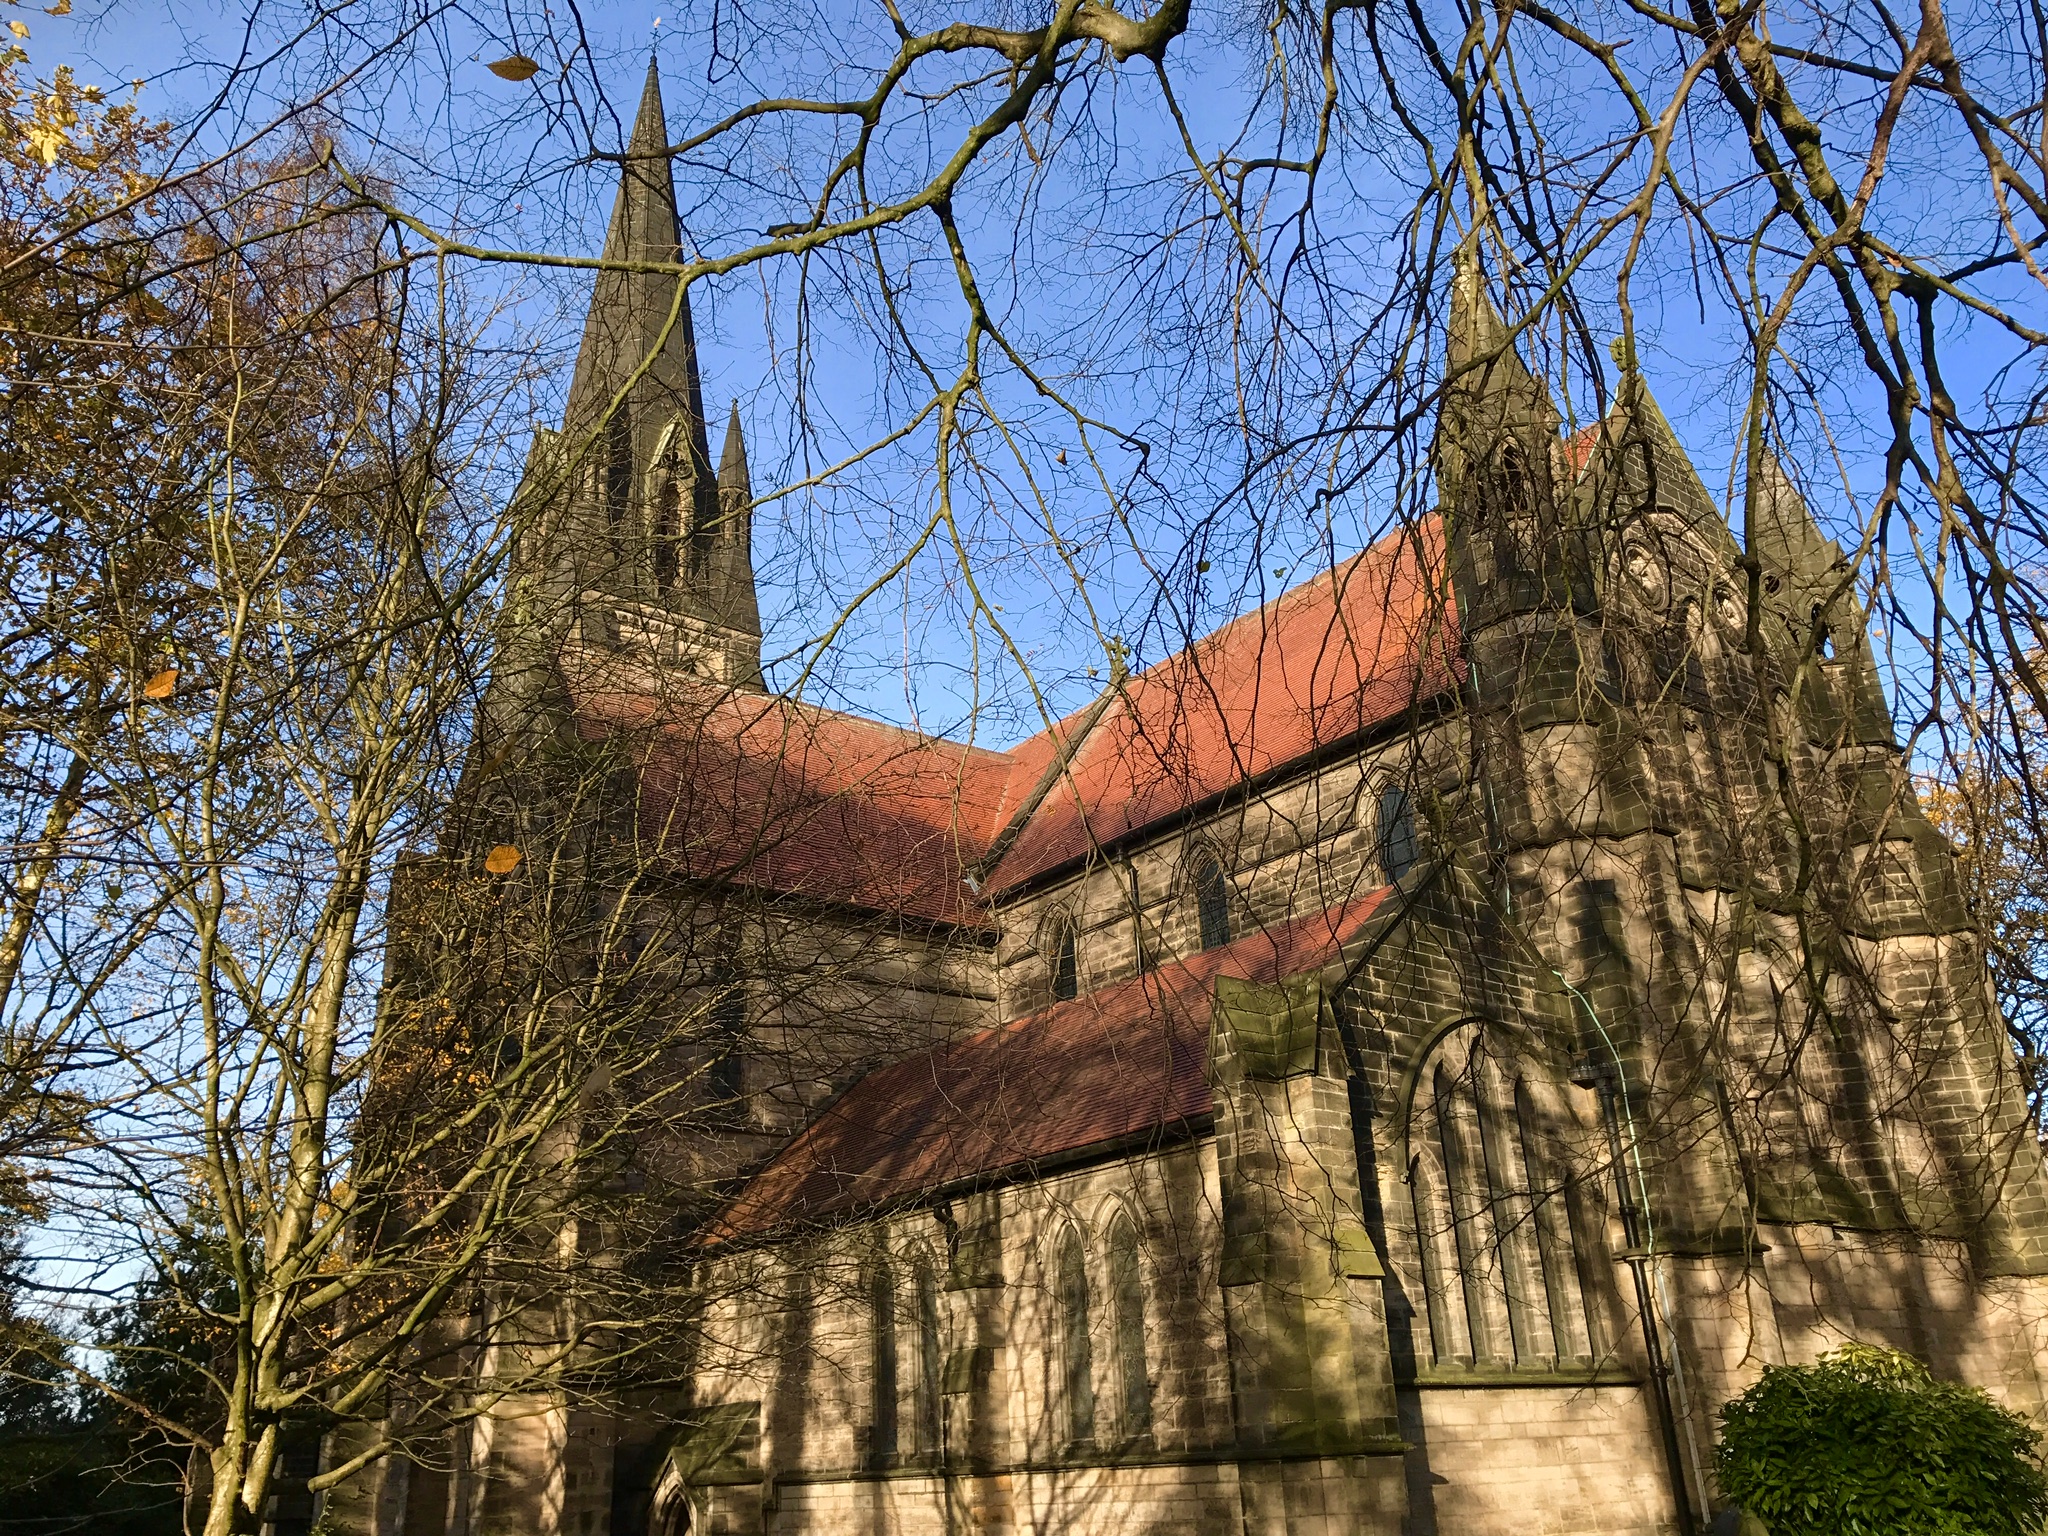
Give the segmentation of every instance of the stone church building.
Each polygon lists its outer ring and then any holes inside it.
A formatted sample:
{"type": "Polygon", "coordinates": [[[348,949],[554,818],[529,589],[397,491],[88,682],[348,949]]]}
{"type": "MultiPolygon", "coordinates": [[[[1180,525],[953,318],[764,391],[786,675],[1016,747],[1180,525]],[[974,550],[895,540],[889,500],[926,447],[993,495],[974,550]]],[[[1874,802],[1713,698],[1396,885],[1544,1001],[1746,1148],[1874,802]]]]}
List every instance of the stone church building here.
{"type": "MultiPolygon", "coordinates": [[[[1632,368],[1605,420],[1569,434],[1466,268],[1458,282],[1435,463],[1441,509],[1142,671],[1115,674],[1088,708],[1007,750],[933,738],[769,692],[763,679],[746,457],[735,413],[714,470],[687,308],[659,274],[601,273],[561,433],[536,444],[528,479],[551,507],[528,591],[564,617],[496,688],[496,709],[543,698],[577,739],[633,742],[629,836],[681,890],[744,890],[758,925],[676,1001],[723,1032],[701,1080],[731,1111],[689,1154],[713,1197],[681,1236],[705,1288],[700,1343],[677,1368],[678,1411],[657,1424],[550,1409],[482,1416],[449,1467],[390,1465],[357,1506],[377,1536],[1155,1536],[1686,1532],[1713,1517],[1715,1410],[1773,1362],[1805,1361],[1852,1338],[1895,1345],[2030,1412],[2048,1392],[2048,1187],[1952,852],[1918,807],[1846,565],[1774,464],[1748,494],[1746,551],[1632,368]],[[796,943],[837,959],[823,997],[761,980],[796,943]]],[[[605,253],[668,260],[680,239],[657,81],[650,75],[605,253]]]]}

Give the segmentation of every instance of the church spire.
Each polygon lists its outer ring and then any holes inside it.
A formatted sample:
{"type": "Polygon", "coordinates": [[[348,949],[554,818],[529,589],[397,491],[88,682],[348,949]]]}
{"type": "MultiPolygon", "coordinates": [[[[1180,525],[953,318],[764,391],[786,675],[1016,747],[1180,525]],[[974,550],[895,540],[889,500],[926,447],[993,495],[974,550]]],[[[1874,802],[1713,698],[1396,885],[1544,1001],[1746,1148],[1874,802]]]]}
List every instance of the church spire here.
{"type": "Polygon", "coordinates": [[[548,561],[556,587],[570,598],[582,640],[746,686],[758,679],[759,629],[742,498],[737,516],[727,515],[711,459],[690,302],[675,273],[648,269],[684,260],[658,69],[651,60],[626,150],[569,394],[555,461],[561,501],[548,561]]]}
{"type": "Polygon", "coordinates": [[[717,477],[721,500],[721,516],[730,517],[751,502],[752,492],[740,417],[736,399],[732,404],[717,477]]]}
{"type": "MultiPolygon", "coordinates": [[[[597,277],[572,384],[566,426],[572,433],[601,417],[652,351],[659,349],[653,364],[633,388],[633,395],[663,391],[690,414],[696,443],[708,460],[701,387],[690,307],[671,274],[608,268],[597,277]]],[[[681,259],[680,231],[657,64],[651,61],[629,138],[601,259],[610,264],[673,263],[681,259]]]]}

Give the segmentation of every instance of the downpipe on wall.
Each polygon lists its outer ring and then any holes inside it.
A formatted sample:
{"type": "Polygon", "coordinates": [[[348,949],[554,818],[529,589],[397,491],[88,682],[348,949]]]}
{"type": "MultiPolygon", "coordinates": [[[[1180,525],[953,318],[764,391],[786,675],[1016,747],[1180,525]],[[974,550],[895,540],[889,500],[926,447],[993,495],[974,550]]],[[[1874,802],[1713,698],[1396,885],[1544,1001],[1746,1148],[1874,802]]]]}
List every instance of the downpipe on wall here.
{"type": "Polygon", "coordinates": [[[1551,972],[1585,1011],[1610,1056],[1606,1063],[1586,1059],[1574,1064],[1570,1078],[1576,1086],[1593,1088],[1598,1096],[1612,1163],[1625,1249],[1623,1259],[1630,1269],[1656,1406],[1667,1477],[1681,1531],[1699,1531],[1678,1431],[1680,1419],[1676,1397],[1683,1395],[1683,1382],[1677,1370],[1675,1329],[1668,1350],[1659,1319],[1665,1310],[1661,1303],[1653,1221],[1621,1056],[1589,1000],[1552,966],[1551,972]],[[1624,1151],[1623,1121],[1628,1124],[1624,1151]]]}
{"type": "MultiPolygon", "coordinates": [[[[1624,1261],[1630,1269],[1649,1368],[1668,1486],[1680,1530],[1691,1536],[1702,1529],[1695,1507],[1678,1432],[1679,1416],[1676,1396],[1683,1396],[1683,1380],[1676,1366],[1676,1329],[1661,1301],[1654,1226],[1621,1054],[1589,998],[1544,956],[1515,919],[1511,892],[1503,870],[1498,889],[1487,892],[1516,939],[1581,1007],[1608,1054],[1606,1063],[1585,1059],[1575,1064],[1569,1076],[1575,1085],[1597,1090],[1613,1168],[1625,1246],[1624,1261]],[[1663,1315],[1672,1335],[1672,1349],[1667,1352],[1659,1317],[1663,1315]],[[1623,1120],[1628,1125],[1625,1151],[1623,1120]]],[[[1482,772],[1476,776],[1485,799],[1488,829],[1499,827],[1491,780],[1482,772]]],[[[1468,683],[1475,696],[1479,685],[1478,659],[1468,657],[1468,683]]]]}

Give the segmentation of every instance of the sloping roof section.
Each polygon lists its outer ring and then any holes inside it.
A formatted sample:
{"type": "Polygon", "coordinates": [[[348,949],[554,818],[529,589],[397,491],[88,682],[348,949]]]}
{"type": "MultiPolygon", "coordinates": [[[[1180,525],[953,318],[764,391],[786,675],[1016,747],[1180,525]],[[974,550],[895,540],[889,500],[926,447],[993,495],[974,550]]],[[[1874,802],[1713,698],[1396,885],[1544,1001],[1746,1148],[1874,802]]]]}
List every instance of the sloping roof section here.
{"type": "Polygon", "coordinates": [[[1454,685],[1461,674],[1456,626],[1443,573],[1440,523],[1393,536],[1123,683],[1114,696],[1001,753],[928,736],[777,696],[724,693],[682,677],[651,682],[567,665],[578,729],[589,740],[622,731],[640,737],[642,836],[660,843],[688,874],[936,921],[977,925],[989,922],[985,899],[1261,776],[1387,723],[1454,685]],[[1049,789],[1043,782],[1065,743],[1072,755],[1049,789]],[[980,869],[993,847],[995,869],[980,869]]]}
{"type": "Polygon", "coordinates": [[[1074,751],[1065,782],[1055,785],[992,874],[991,890],[1013,886],[1233,788],[1386,723],[1451,687],[1461,675],[1455,620],[1444,571],[1441,523],[1433,517],[1413,532],[1397,533],[1135,677],[1074,751]]]}
{"type": "Polygon", "coordinates": [[[744,1186],[709,1230],[711,1244],[730,1244],[789,1226],[849,1216],[945,1186],[1014,1173],[1150,1133],[1169,1134],[1198,1126],[1214,1112],[1207,1070],[1211,996],[1218,973],[1271,982],[1328,965],[1383,907],[1390,887],[1319,913],[1246,935],[1232,943],[871,1072],[844,1093],[744,1186]]]}
{"type": "Polygon", "coordinates": [[[638,813],[641,837],[661,848],[683,874],[941,922],[980,926],[989,916],[962,880],[1013,803],[1012,785],[1029,777],[1011,755],[937,739],[797,701],[665,679],[659,696],[641,687],[594,684],[575,690],[576,725],[587,740],[622,732],[634,741],[640,768],[638,813]]]}

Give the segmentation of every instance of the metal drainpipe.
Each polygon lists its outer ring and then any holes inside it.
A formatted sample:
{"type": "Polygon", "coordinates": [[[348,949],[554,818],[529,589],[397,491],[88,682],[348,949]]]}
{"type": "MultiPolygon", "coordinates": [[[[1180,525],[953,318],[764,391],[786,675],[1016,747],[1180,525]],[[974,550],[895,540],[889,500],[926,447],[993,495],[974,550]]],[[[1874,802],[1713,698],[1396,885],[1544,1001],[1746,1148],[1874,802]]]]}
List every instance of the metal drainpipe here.
{"type": "MultiPolygon", "coordinates": [[[[1623,1073],[1620,1054],[1590,1000],[1541,954],[1513,920],[1512,892],[1505,875],[1496,897],[1513,933],[1585,1012],[1612,1059],[1606,1066],[1587,1063],[1570,1074],[1575,1085],[1596,1087],[1609,1144],[1625,1243],[1650,1370],[1669,1487],[1682,1533],[1698,1532],[1679,1439],[1672,1390],[1672,1368],[1663,1346],[1649,1266],[1654,1263],[1653,1244],[1644,1242],[1648,1193],[1634,1141],[1632,1116],[1629,1151],[1634,1157],[1644,1205],[1639,1207],[1631,1195],[1621,1135],[1617,1084],[1623,1073]]],[[[1490,777],[1482,772],[1478,777],[1487,801],[1489,828],[1498,824],[1490,777]]],[[[1479,686],[1479,662],[1468,654],[1468,678],[1475,695],[1479,686]]]]}
{"type": "Polygon", "coordinates": [[[1643,1237],[1644,1212],[1630,1190],[1617,1105],[1617,1067],[1588,1064],[1572,1072],[1574,1084],[1596,1088],[1610,1150],[1625,1246],[1624,1262],[1630,1267],[1654,1395],[1667,1475],[1681,1531],[1693,1532],[1698,1530],[1679,1442],[1670,1363],[1662,1340],[1652,1282],[1646,1268],[1655,1260],[1643,1237]]]}

